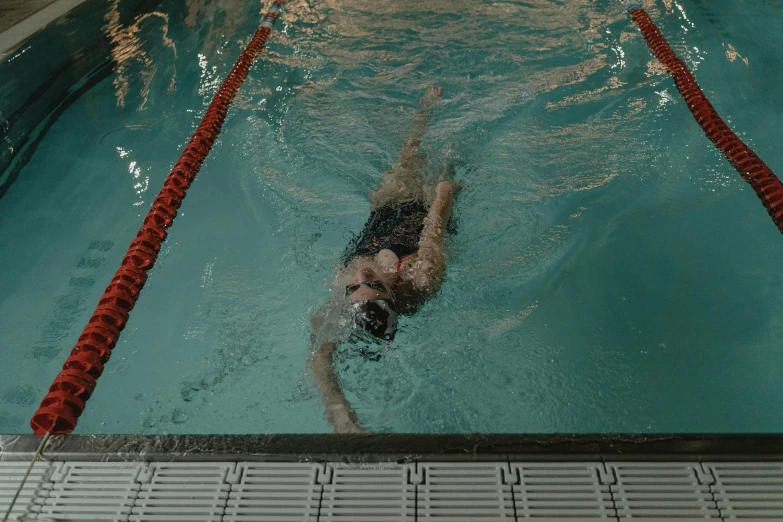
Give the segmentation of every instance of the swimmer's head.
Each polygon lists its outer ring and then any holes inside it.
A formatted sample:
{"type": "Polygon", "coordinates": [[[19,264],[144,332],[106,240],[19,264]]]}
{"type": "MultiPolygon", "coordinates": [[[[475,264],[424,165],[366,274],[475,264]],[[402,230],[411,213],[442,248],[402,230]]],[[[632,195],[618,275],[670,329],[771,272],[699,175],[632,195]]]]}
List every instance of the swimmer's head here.
{"type": "Polygon", "coordinates": [[[396,331],[398,314],[395,299],[390,290],[375,271],[368,267],[357,269],[352,280],[345,288],[345,298],[350,302],[354,324],[376,337],[389,340],[393,339],[396,331]]]}
{"type": "Polygon", "coordinates": [[[392,300],[369,300],[367,301],[357,301],[351,306],[353,321],[357,327],[371,334],[377,338],[392,341],[396,333],[398,315],[395,304],[392,300]]]}

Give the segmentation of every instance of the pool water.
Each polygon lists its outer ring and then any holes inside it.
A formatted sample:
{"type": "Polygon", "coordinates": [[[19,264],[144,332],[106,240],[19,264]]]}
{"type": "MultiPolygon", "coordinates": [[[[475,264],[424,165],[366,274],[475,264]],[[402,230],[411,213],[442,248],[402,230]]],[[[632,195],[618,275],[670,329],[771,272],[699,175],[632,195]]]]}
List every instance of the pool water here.
{"type": "MultiPolygon", "coordinates": [[[[76,430],[81,433],[257,433],[330,431],[307,370],[309,316],[325,299],[341,253],[369,215],[368,195],[400,153],[424,88],[437,83],[445,90],[424,142],[433,179],[451,162],[465,186],[456,205],[457,233],[448,238],[449,268],[442,290],[414,317],[402,319],[400,332],[377,361],[343,349],[336,360],[341,381],[362,425],[375,432],[779,432],[783,429],[782,238],[752,191],[706,139],[618,0],[430,1],[292,0],[243,87],[212,152],[192,186],[118,346],[76,430]]],[[[0,203],[0,352],[6,374],[0,387],[0,433],[21,433],[97,303],[155,195],[221,81],[260,21],[263,6],[248,0],[166,1],[130,28],[107,24],[115,50],[115,70],[62,113],[0,203]]],[[[778,102],[783,54],[782,11],[771,2],[645,0],[643,4],[727,122],[774,170],[783,171],[783,107],[778,102]]]]}

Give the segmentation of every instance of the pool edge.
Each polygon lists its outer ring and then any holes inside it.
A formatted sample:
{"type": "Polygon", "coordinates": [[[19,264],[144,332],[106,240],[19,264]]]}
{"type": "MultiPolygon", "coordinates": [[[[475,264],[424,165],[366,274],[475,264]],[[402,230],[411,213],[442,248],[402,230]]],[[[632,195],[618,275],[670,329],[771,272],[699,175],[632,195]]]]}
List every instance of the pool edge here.
{"type": "MultiPolygon", "coordinates": [[[[555,461],[570,460],[699,461],[758,461],[783,459],[783,434],[590,434],[586,435],[544,434],[539,435],[475,434],[451,435],[397,434],[345,435],[315,434],[309,435],[277,434],[273,435],[81,435],[53,436],[45,452],[45,460],[126,461],[214,461],[226,460],[299,462],[304,461],[383,461],[406,462],[424,459],[466,461],[521,460],[555,461]]],[[[0,435],[0,461],[29,460],[40,443],[41,437],[30,435],[0,435]]]]}
{"type": "Polygon", "coordinates": [[[64,16],[80,5],[88,0],[59,0],[46,6],[20,21],[4,31],[0,33],[0,60],[4,59],[28,39],[46,27],[64,16]]]}

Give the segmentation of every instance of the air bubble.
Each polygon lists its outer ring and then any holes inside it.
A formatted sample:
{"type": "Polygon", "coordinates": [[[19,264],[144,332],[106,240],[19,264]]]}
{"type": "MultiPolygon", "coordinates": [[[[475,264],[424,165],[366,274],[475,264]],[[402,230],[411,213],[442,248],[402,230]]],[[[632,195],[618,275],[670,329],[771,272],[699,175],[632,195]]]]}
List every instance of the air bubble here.
{"type": "Polygon", "coordinates": [[[176,424],[181,424],[185,423],[188,419],[188,417],[184,410],[178,408],[173,411],[172,416],[172,422],[176,424]]]}

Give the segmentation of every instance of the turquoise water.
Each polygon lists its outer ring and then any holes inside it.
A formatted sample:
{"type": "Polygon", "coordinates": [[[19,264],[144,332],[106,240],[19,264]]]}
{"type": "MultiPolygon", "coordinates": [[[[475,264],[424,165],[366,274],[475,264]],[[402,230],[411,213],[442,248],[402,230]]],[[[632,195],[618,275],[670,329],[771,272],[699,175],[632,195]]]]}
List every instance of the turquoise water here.
{"type": "MultiPolygon", "coordinates": [[[[706,139],[617,0],[429,1],[292,0],[265,51],[239,94],[217,143],[190,191],[136,308],[79,425],[80,433],[252,433],[329,431],[320,402],[306,373],[310,313],[324,301],[341,252],[369,215],[368,194],[401,150],[422,91],[430,84],[444,85],[444,99],[424,142],[434,172],[448,162],[457,163],[465,187],[457,204],[458,233],[448,239],[449,269],[440,294],[412,318],[402,319],[400,334],[375,363],[345,351],[336,364],[344,387],[365,428],[386,432],[778,432],[783,431],[783,361],[781,309],[783,240],[756,197],[706,139]]],[[[0,350],[7,375],[0,387],[0,432],[20,434],[86,322],[158,190],[217,87],[261,19],[258,3],[240,0],[167,2],[132,26],[107,25],[118,62],[112,74],[78,99],[55,123],[0,204],[0,350]]],[[[771,2],[656,0],[643,2],[723,117],[773,168],[783,172],[783,112],[776,91],[783,80],[782,11],[771,2]]]]}

